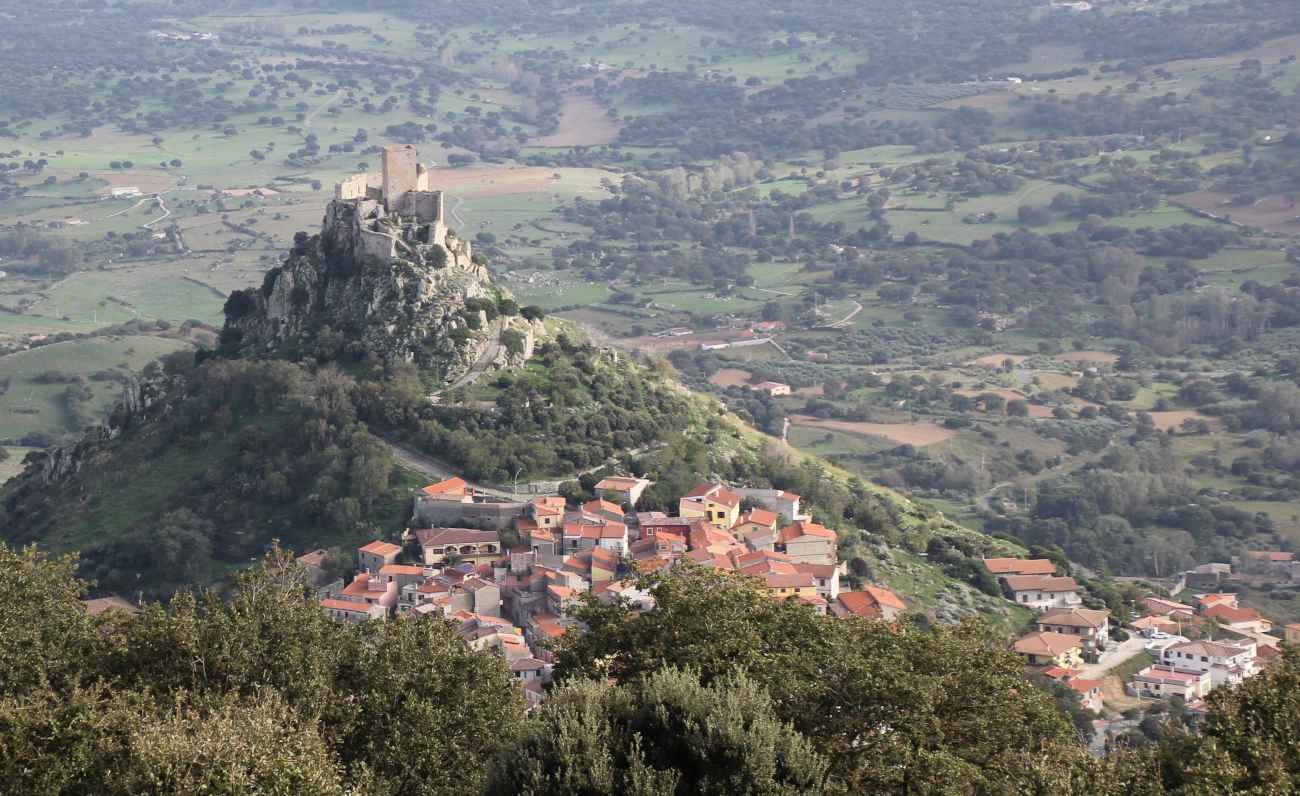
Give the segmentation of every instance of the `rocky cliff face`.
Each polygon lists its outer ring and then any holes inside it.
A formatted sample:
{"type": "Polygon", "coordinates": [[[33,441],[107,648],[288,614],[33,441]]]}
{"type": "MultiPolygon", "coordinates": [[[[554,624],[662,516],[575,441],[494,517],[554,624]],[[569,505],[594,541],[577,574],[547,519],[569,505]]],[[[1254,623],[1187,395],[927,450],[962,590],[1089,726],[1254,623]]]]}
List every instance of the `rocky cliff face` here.
{"type": "Polygon", "coordinates": [[[376,255],[376,233],[362,225],[358,203],[337,200],[328,206],[321,234],[309,238],[301,235],[283,265],[270,271],[260,289],[236,292],[227,303],[223,348],[257,356],[324,353],[363,356],[373,353],[388,361],[407,361],[436,372],[446,383],[454,383],[476,370],[520,364],[531,354],[535,338],[544,332],[544,325],[516,316],[489,319],[492,310],[507,293],[493,284],[485,267],[468,257],[469,246],[456,245],[451,235],[446,246],[422,240],[415,230],[391,225],[393,256],[376,255]]]}
{"type": "Polygon", "coordinates": [[[124,386],[121,399],[104,425],[92,428],[75,444],[51,448],[38,454],[34,464],[23,476],[39,485],[49,485],[63,481],[77,474],[103,447],[105,443],[115,438],[128,429],[145,421],[153,414],[168,412],[166,397],[177,384],[174,379],[161,376],[150,379],[131,378],[124,386]]]}

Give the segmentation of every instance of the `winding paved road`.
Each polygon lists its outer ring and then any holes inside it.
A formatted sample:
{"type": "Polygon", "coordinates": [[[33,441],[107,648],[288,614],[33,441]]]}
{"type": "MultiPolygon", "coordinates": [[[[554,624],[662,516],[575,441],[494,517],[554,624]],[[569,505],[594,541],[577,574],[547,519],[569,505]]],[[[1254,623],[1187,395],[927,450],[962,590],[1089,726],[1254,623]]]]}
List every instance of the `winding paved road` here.
{"type": "Polygon", "coordinates": [[[504,327],[504,321],[501,317],[490,322],[488,329],[489,340],[488,344],[463,375],[430,396],[431,400],[447,391],[473,383],[480,376],[489,369],[497,357],[502,347],[500,336],[504,327]]]}
{"type": "MultiPolygon", "coordinates": [[[[390,450],[395,461],[401,466],[427,476],[434,482],[445,480],[458,474],[450,466],[427,455],[386,440],[381,440],[390,450]]],[[[513,492],[470,482],[469,486],[477,492],[498,498],[511,499],[518,497],[513,492]]],[[[527,487],[522,483],[520,487],[527,487]]]]}

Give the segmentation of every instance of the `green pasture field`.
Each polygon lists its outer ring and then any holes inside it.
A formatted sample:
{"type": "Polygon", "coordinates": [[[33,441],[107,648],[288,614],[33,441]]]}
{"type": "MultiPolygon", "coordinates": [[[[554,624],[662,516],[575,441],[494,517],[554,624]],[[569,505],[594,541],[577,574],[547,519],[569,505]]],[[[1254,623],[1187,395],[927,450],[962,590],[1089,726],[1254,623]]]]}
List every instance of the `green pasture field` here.
{"type": "Polygon", "coordinates": [[[564,311],[556,316],[583,326],[595,329],[605,334],[617,337],[631,335],[633,325],[639,323],[646,328],[657,322],[653,319],[638,319],[604,310],[600,304],[587,304],[578,309],[564,311]]]}
{"type": "Polygon", "coordinates": [[[1270,66],[1265,69],[1265,73],[1280,72],[1279,76],[1273,80],[1273,86],[1280,93],[1286,95],[1294,94],[1300,91],[1300,63],[1292,63],[1284,66],[1270,66]]]}
{"type": "Polygon", "coordinates": [[[697,288],[697,289],[646,294],[645,296],[653,299],[657,307],[668,310],[701,314],[726,313],[746,313],[760,310],[765,301],[755,301],[734,296],[728,297],[716,297],[709,289],[697,288]]]}
{"type": "Polygon", "coordinates": [[[984,519],[974,511],[969,502],[959,501],[942,498],[915,498],[917,502],[940,511],[948,519],[956,522],[965,527],[983,532],[985,523],[984,519]]]}
{"type": "Polygon", "coordinates": [[[788,356],[770,344],[723,349],[717,352],[723,360],[739,363],[783,361],[788,361],[788,356]]]}
{"type": "Polygon", "coordinates": [[[648,27],[628,24],[614,26],[592,34],[597,41],[562,35],[502,35],[496,49],[500,54],[552,50],[570,53],[573,65],[596,61],[619,67],[634,67],[685,68],[699,52],[700,37],[713,34],[703,29],[685,25],[658,23],[648,27]]]}
{"type": "Polygon", "coordinates": [[[536,287],[518,283],[506,283],[506,285],[522,305],[536,305],[546,309],[564,306],[576,305],[581,306],[602,303],[609,300],[611,294],[605,283],[589,283],[576,273],[566,272],[555,272],[562,281],[561,285],[536,287]]]}
{"type": "MultiPolygon", "coordinates": [[[[1020,205],[1046,206],[1057,193],[1079,194],[1078,190],[1050,182],[1034,180],[1028,182],[1014,193],[988,195],[966,200],[959,200],[952,210],[941,212],[917,212],[901,210],[886,210],[886,216],[896,238],[915,231],[922,239],[967,245],[977,240],[987,238],[998,232],[1010,232],[1021,227],[1017,215],[1020,205]],[[983,213],[997,213],[997,220],[983,223],[964,223],[962,219],[967,216],[977,216],[983,213]]],[[[1053,223],[1031,229],[1040,234],[1069,231],[1079,226],[1077,221],[1059,216],[1053,223]]],[[[896,200],[912,206],[943,206],[944,200],[933,197],[924,197],[914,204],[912,195],[896,200]]]]}
{"type": "Polygon", "coordinates": [[[3,446],[3,450],[7,452],[8,458],[0,464],[0,485],[23,471],[23,460],[27,454],[36,449],[17,446],[3,446]]]}
{"type": "Polygon", "coordinates": [[[222,320],[221,309],[225,299],[225,293],[202,282],[205,274],[196,267],[192,276],[186,272],[189,268],[182,261],[171,267],[153,264],[105,271],[84,271],[74,274],[43,293],[44,298],[31,308],[30,312],[54,318],[68,317],[92,328],[138,319],[180,322],[192,319],[219,326],[222,320]]]}
{"type": "MultiPolygon", "coordinates": [[[[788,440],[791,445],[807,452],[822,456],[830,456],[848,454],[857,455],[872,454],[898,447],[897,443],[881,437],[870,437],[833,430],[800,426],[791,426],[788,433],[788,440]]],[[[849,469],[861,469],[857,467],[849,466],[849,469]]]]}
{"type": "MultiPolygon", "coordinates": [[[[132,374],[165,354],[187,347],[185,342],[149,336],[123,337],[104,337],[67,341],[0,357],[0,373],[11,380],[9,389],[0,398],[0,439],[15,439],[36,431],[60,434],[75,430],[62,400],[67,384],[40,384],[32,381],[38,374],[53,371],[70,376],[89,376],[96,371],[118,369],[132,374]]],[[[86,403],[87,410],[95,414],[104,414],[120,399],[121,385],[115,381],[89,381],[92,399],[86,403]]]]}
{"type": "Polygon", "coordinates": [[[1109,225],[1123,226],[1135,229],[1146,227],[1157,229],[1185,224],[1206,225],[1218,223],[1214,221],[1199,217],[1181,208],[1171,205],[1164,200],[1153,210],[1106,220],[1109,225]]]}
{"type": "Polygon", "coordinates": [[[1295,266],[1287,262],[1285,252],[1268,249],[1259,250],[1230,248],[1223,250],[1211,258],[1191,262],[1201,272],[1206,284],[1227,289],[1237,289],[1245,281],[1252,280],[1264,285],[1276,285],[1295,271],[1295,266]]]}
{"type": "MultiPolygon", "coordinates": [[[[806,275],[801,272],[803,265],[799,263],[773,260],[774,261],[752,263],[748,269],[748,274],[755,279],[755,286],[770,289],[782,289],[799,286],[803,281],[799,278],[806,275]]],[[[791,290],[791,294],[797,294],[797,290],[791,290]]]]}
{"type": "Polygon", "coordinates": [[[1234,501],[1231,505],[1239,510],[1252,513],[1264,513],[1271,518],[1278,533],[1285,537],[1293,543],[1300,543],[1300,506],[1294,502],[1284,501],[1234,501]]]}

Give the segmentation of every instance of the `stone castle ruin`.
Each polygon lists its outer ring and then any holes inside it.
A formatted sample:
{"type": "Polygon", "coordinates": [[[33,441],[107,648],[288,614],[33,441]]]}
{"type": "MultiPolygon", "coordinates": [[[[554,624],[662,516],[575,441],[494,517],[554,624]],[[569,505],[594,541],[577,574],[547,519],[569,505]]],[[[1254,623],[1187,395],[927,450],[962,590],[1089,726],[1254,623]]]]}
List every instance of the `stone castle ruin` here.
{"type": "Polygon", "coordinates": [[[416,147],[409,145],[388,145],[382,152],[382,174],[354,174],[335,185],[335,199],[328,208],[325,225],[327,235],[354,257],[388,259],[399,257],[420,264],[443,265],[443,258],[435,251],[438,247],[446,253],[446,263],[468,268],[473,258],[470,241],[458,239],[447,226],[443,192],[429,189],[430,172],[417,158],[416,147]]]}

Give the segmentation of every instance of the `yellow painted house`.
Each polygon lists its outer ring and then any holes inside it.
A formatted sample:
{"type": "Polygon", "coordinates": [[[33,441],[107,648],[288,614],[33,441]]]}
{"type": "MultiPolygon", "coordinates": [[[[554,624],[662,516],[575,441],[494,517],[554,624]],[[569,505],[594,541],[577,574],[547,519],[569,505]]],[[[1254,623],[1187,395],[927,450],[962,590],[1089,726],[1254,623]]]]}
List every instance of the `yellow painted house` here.
{"type": "Polygon", "coordinates": [[[1016,641],[1014,647],[1015,652],[1025,657],[1028,664],[1032,666],[1056,666],[1069,669],[1081,668],[1084,662],[1082,640],[1079,636],[1046,631],[1029,634],[1016,641]]]}
{"type": "Polygon", "coordinates": [[[707,520],[714,527],[725,530],[731,529],[739,519],[741,499],[739,495],[729,491],[720,484],[701,484],[679,500],[679,517],[691,519],[698,518],[707,520]]]}
{"type": "Polygon", "coordinates": [[[774,571],[763,574],[764,587],[768,595],[778,599],[801,598],[811,599],[817,597],[816,582],[812,575],[807,573],[793,572],[788,573],[774,571]]]}

